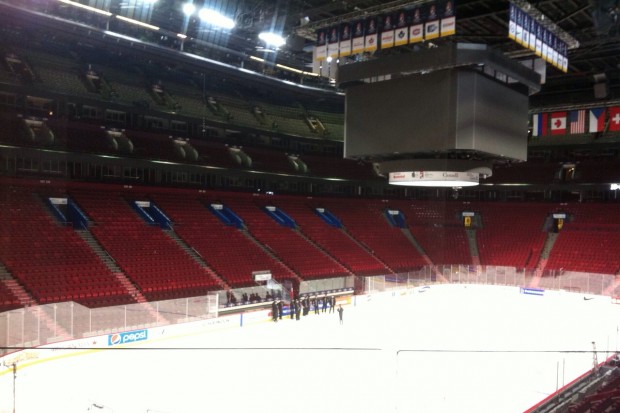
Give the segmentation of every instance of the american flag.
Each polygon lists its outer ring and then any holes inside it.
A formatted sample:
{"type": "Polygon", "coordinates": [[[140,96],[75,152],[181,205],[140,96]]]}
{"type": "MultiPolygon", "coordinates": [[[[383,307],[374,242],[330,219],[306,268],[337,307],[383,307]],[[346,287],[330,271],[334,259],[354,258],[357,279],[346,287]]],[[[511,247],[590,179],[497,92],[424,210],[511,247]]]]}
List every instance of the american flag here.
{"type": "Polygon", "coordinates": [[[571,111],[569,115],[570,131],[571,134],[578,134],[585,133],[585,128],[586,110],[577,110],[575,111],[571,111]]]}

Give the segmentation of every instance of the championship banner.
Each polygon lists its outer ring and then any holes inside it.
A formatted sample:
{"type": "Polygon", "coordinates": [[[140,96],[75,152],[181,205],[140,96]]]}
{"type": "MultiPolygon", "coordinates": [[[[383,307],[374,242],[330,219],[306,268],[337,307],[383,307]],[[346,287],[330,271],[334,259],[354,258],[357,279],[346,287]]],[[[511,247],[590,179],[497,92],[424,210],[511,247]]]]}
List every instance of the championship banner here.
{"type": "Polygon", "coordinates": [[[378,36],[377,17],[372,17],[366,20],[365,41],[364,51],[368,52],[372,52],[377,50],[378,46],[378,36]]]}
{"type": "Polygon", "coordinates": [[[456,22],[454,2],[449,0],[443,5],[442,12],[442,17],[440,25],[440,34],[442,37],[447,36],[454,35],[456,31],[456,22]]]}
{"type": "Polygon", "coordinates": [[[544,27],[542,30],[543,37],[542,40],[542,57],[545,61],[549,62],[549,49],[548,45],[549,37],[549,33],[544,27]]]}
{"type": "Polygon", "coordinates": [[[354,23],[353,26],[352,51],[351,49],[352,54],[358,54],[364,52],[364,22],[365,21],[361,20],[354,23]]]}
{"type": "Polygon", "coordinates": [[[411,15],[411,24],[409,28],[409,43],[415,43],[420,42],[424,40],[424,27],[421,13],[422,13],[421,7],[417,7],[412,10],[411,15]]]}
{"type": "Polygon", "coordinates": [[[394,46],[394,37],[395,33],[393,20],[391,14],[382,16],[382,20],[381,43],[381,48],[384,49],[390,48],[394,46]]]}
{"type": "Polygon", "coordinates": [[[339,51],[339,26],[335,26],[328,29],[328,39],[327,52],[327,56],[333,58],[337,58],[339,51]]]}
{"type": "Polygon", "coordinates": [[[516,6],[512,3],[510,3],[509,8],[509,31],[508,35],[510,40],[516,41],[516,6]]]}
{"type": "Polygon", "coordinates": [[[523,44],[522,40],[523,36],[523,15],[522,11],[518,8],[515,7],[515,28],[515,41],[521,45],[523,44]]]}
{"type": "Polygon", "coordinates": [[[351,42],[351,26],[349,23],[345,23],[340,26],[340,39],[339,48],[341,57],[347,56],[351,54],[352,47],[351,42]]]}
{"type": "MultiPolygon", "coordinates": [[[[546,43],[547,47],[547,51],[546,58],[545,60],[549,63],[552,63],[552,49],[551,42],[552,36],[551,32],[546,29],[545,29],[544,33],[545,33],[543,40],[543,51],[546,43]]],[[[544,56],[544,51],[543,53],[543,58],[544,56]]]]}
{"type": "Polygon", "coordinates": [[[566,72],[568,69],[568,45],[557,36],[545,27],[531,15],[527,13],[511,2],[509,8],[509,12],[508,37],[526,48],[533,51],[540,57],[557,68],[566,72]]]}
{"type": "Polygon", "coordinates": [[[433,3],[426,7],[424,30],[424,36],[425,40],[431,40],[439,37],[440,33],[439,18],[436,4],[433,3]]]}
{"type": "Polygon", "coordinates": [[[409,40],[409,29],[407,20],[407,16],[405,11],[402,10],[397,13],[396,26],[394,37],[394,45],[399,46],[407,44],[409,40]]]}
{"type": "Polygon", "coordinates": [[[560,68],[564,73],[568,72],[568,46],[565,42],[561,41],[561,55],[562,59],[561,64],[561,68],[560,68]]]}
{"type": "Polygon", "coordinates": [[[316,60],[321,61],[325,60],[327,56],[326,35],[326,29],[317,30],[317,42],[315,48],[315,54],[316,60]]]}
{"type": "Polygon", "coordinates": [[[542,57],[542,52],[543,44],[542,40],[543,34],[543,29],[541,25],[537,22],[535,22],[536,26],[536,40],[535,53],[540,57],[542,57]]]}
{"type": "Polygon", "coordinates": [[[529,40],[528,49],[535,52],[536,48],[536,42],[537,38],[536,29],[537,24],[534,19],[529,18],[531,19],[528,19],[529,23],[529,40]]]}
{"type": "Polygon", "coordinates": [[[345,23],[325,29],[317,30],[317,41],[315,47],[315,59],[321,61],[331,58],[337,58],[365,52],[374,52],[380,48],[385,49],[397,46],[430,40],[440,37],[454,35],[456,31],[456,17],[455,0],[443,0],[419,6],[415,6],[411,9],[401,10],[381,16],[373,16],[356,21],[345,23]]]}
{"type": "Polygon", "coordinates": [[[520,24],[521,28],[521,35],[519,40],[520,44],[524,47],[528,47],[529,41],[529,37],[526,30],[527,21],[530,17],[523,10],[519,9],[518,10],[518,19],[520,15],[520,22],[518,25],[520,24]]]}
{"type": "Polygon", "coordinates": [[[523,12],[522,14],[523,16],[522,21],[523,25],[522,38],[522,45],[526,48],[530,47],[529,46],[529,42],[530,30],[529,32],[531,18],[530,16],[523,12]]]}

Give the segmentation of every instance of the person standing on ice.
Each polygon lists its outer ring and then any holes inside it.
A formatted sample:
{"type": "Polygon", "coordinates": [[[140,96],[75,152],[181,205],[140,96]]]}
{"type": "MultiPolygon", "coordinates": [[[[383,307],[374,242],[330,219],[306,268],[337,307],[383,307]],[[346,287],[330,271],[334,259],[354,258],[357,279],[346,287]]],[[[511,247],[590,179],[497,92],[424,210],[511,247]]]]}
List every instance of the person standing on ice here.
{"type": "Polygon", "coordinates": [[[339,320],[340,324],[343,324],[343,311],[344,311],[341,305],[340,304],[337,311],[338,311],[339,320]]]}
{"type": "Polygon", "coordinates": [[[272,317],[274,322],[277,322],[278,320],[278,306],[276,301],[273,301],[272,306],[272,317]]]}

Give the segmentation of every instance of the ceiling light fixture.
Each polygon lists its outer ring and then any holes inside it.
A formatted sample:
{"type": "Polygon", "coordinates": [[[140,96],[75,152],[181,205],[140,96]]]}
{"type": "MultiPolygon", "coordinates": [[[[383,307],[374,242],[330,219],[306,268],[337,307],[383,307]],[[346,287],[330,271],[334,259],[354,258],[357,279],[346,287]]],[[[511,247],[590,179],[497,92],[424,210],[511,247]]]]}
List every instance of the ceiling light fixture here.
{"type": "Polygon", "coordinates": [[[196,6],[192,3],[184,3],[182,7],[183,14],[189,17],[190,16],[196,11],[196,6]]]}
{"type": "Polygon", "coordinates": [[[59,2],[69,5],[77,7],[96,13],[104,15],[109,17],[109,16],[113,15],[110,12],[93,7],[69,0],[59,0],[59,2]]]}
{"type": "Polygon", "coordinates": [[[258,36],[259,39],[265,42],[268,46],[272,46],[276,48],[278,48],[286,44],[286,40],[280,35],[276,33],[270,32],[261,32],[258,36]]]}
{"type": "Polygon", "coordinates": [[[209,24],[225,29],[231,29],[235,27],[235,23],[232,19],[228,17],[223,15],[215,10],[203,8],[199,12],[199,18],[203,21],[209,24]]]}
{"type": "Polygon", "coordinates": [[[114,16],[120,20],[124,21],[128,23],[144,27],[152,30],[157,31],[160,29],[158,26],[156,26],[136,20],[122,16],[118,15],[114,16]]]}

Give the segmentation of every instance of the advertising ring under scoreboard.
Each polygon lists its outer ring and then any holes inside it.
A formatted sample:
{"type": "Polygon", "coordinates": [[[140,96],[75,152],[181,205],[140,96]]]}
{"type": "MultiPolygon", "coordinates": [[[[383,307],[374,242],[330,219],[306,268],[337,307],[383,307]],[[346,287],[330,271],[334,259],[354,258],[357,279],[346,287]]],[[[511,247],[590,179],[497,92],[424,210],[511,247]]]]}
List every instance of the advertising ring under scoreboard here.
{"type": "Polygon", "coordinates": [[[393,172],[389,173],[389,183],[394,185],[411,186],[446,187],[452,187],[475,186],[479,184],[479,174],[471,172],[437,171],[409,171],[407,172],[393,172]]]}

